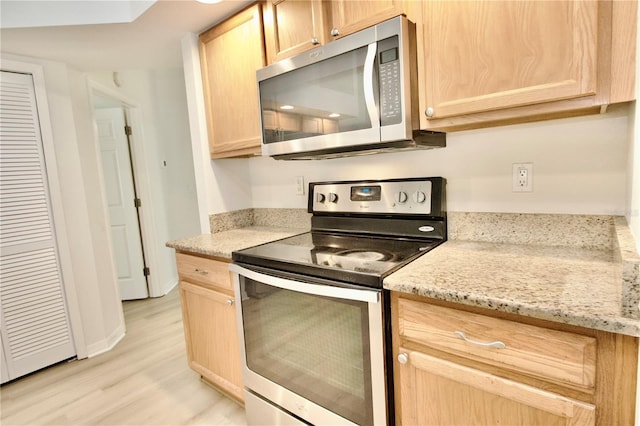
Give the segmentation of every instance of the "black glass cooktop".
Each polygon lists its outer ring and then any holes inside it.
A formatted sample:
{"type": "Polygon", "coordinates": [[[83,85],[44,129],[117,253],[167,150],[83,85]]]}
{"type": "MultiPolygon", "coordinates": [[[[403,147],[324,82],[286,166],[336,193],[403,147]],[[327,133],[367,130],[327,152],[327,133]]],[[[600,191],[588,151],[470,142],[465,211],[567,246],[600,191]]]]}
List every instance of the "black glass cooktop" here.
{"type": "Polygon", "coordinates": [[[341,281],[349,283],[381,288],[383,278],[409,262],[439,245],[443,241],[438,239],[428,240],[419,240],[337,234],[329,234],[321,232],[311,232],[233,252],[233,261],[285,271],[341,281]]]}

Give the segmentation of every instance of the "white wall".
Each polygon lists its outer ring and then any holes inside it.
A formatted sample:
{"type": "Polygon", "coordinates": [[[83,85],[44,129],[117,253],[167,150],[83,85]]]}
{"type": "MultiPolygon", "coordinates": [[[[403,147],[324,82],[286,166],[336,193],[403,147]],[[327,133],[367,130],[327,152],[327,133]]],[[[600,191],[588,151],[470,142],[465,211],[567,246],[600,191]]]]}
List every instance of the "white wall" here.
{"type": "Polygon", "coordinates": [[[182,40],[183,61],[187,94],[194,168],[198,198],[198,208],[200,224],[202,233],[209,233],[209,215],[212,214],[250,208],[252,204],[251,195],[252,193],[248,159],[211,160],[208,145],[202,81],[201,71],[199,59],[198,38],[196,34],[186,34],[182,40]]]}
{"type": "MultiPolygon", "coordinates": [[[[109,349],[124,335],[125,327],[114,266],[109,247],[108,222],[102,194],[99,160],[94,134],[91,101],[87,76],[60,63],[38,59],[2,54],[5,58],[42,65],[44,72],[60,183],[74,278],[87,353],[91,356],[109,349]]],[[[158,270],[151,272],[160,277],[165,293],[177,283],[174,251],[164,246],[166,241],[193,235],[199,233],[199,225],[183,73],[181,69],[121,72],[122,91],[127,98],[134,99],[139,107],[142,124],[148,175],[151,191],[150,205],[155,215],[154,226],[159,247],[155,248],[160,258],[158,270]]],[[[113,85],[111,72],[90,76],[104,85],[113,85]]]]}
{"type": "Polygon", "coordinates": [[[83,76],[61,63],[3,54],[3,58],[39,65],[43,67],[56,159],[56,169],[59,179],[72,268],[87,352],[89,356],[107,350],[121,338],[124,332],[124,320],[115,280],[115,271],[107,247],[107,237],[101,200],[95,186],[97,179],[97,158],[92,151],[93,141],[91,123],[83,119],[88,103],[88,94],[83,76]]]}
{"type": "Polygon", "coordinates": [[[627,108],[603,115],[573,118],[447,134],[447,148],[326,160],[292,162],[278,161],[267,158],[249,159],[251,178],[253,207],[306,207],[306,197],[295,195],[294,176],[304,176],[306,181],[379,178],[398,178],[428,176],[444,176],[447,180],[447,206],[449,211],[597,214],[624,215],[625,207],[626,154],[628,123],[627,108]],[[512,163],[533,162],[533,193],[512,193],[512,163]]]}
{"type": "Polygon", "coordinates": [[[149,208],[153,210],[154,236],[156,247],[152,248],[158,259],[151,272],[154,279],[159,280],[163,294],[170,290],[177,282],[177,274],[174,254],[174,250],[164,246],[167,241],[190,236],[200,233],[195,182],[191,148],[183,69],[168,69],[164,70],[136,70],[122,71],[118,73],[121,87],[115,87],[112,73],[91,73],[88,78],[135,102],[140,118],[142,128],[138,130],[140,137],[133,143],[143,143],[145,157],[146,175],[138,178],[145,179],[150,190],[150,200],[142,199],[142,208],[149,208]]]}
{"type": "MultiPolygon", "coordinates": [[[[628,172],[627,187],[627,206],[626,217],[636,241],[637,247],[637,251],[640,252],[640,108],[638,108],[636,101],[631,109],[630,116],[630,125],[631,129],[629,133],[628,163],[627,168],[628,172]]],[[[636,99],[640,99],[640,40],[636,44],[636,99]]],[[[638,410],[638,424],[640,424],[640,410],[638,410]]],[[[639,12],[638,26],[640,27],[640,10],[639,12]]],[[[640,31],[638,34],[640,38],[640,31]]],[[[640,392],[638,397],[640,398],[640,392]]]]}
{"type": "MultiPolygon", "coordinates": [[[[633,106],[630,110],[630,129],[627,159],[628,160],[627,171],[628,169],[627,184],[627,200],[626,219],[635,238],[637,246],[637,251],[640,252],[640,133],[640,109],[635,102],[633,106]]],[[[639,73],[637,78],[640,78],[639,73]]]]}
{"type": "Polygon", "coordinates": [[[188,34],[183,40],[183,54],[191,118],[192,140],[200,198],[200,216],[252,207],[306,208],[306,196],[295,195],[295,176],[304,176],[306,184],[311,181],[442,176],[447,179],[447,203],[449,211],[589,214],[624,215],[627,209],[628,185],[627,163],[630,125],[628,106],[611,107],[608,114],[562,119],[447,134],[447,147],[443,149],[310,161],[278,161],[268,158],[209,160],[208,155],[204,109],[196,37],[188,34]],[[533,162],[533,193],[512,193],[512,163],[533,162]]]}

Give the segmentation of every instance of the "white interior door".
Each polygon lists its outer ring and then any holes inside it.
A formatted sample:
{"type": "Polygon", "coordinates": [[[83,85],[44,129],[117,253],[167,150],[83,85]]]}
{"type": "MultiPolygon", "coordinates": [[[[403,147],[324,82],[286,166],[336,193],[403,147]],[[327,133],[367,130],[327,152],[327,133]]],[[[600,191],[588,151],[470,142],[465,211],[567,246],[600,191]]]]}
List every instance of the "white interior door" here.
{"type": "Polygon", "coordinates": [[[2,369],[2,382],[13,379],[76,355],[67,308],[50,200],[47,175],[33,81],[31,75],[3,71],[0,78],[0,322],[2,369]]]}
{"type": "Polygon", "coordinates": [[[144,258],[137,209],[135,205],[135,191],[128,140],[125,131],[125,117],[123,108],[95,109],[95,114],[100,146],[103,177],[109,212],[112,245],[116,266],[121,299],[126,300],[139,299],[148,297],[147,281],[144,272],[144,258]]]}

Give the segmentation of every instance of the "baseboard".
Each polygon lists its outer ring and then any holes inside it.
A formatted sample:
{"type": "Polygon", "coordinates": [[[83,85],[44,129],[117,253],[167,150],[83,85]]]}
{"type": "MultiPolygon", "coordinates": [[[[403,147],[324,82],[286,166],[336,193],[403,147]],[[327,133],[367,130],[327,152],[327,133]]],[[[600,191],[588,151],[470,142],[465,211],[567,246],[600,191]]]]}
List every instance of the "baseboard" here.
{"type": "Polygon", "coordinates": [[[121,323],[108,337],[92,344],[87,345],[87,353],[89,358],[96,356],[109,351],[115,347],[124,337],[126,333],[125,324],[121,323]]]}
{"type": "Polygon", "coordinates": [[[164,287],[165,291],[163,295],[161,296],[163,296],[169,293],[175,288],[178,286],[179,281],[177,280],[169,280],[165,285],[164,287]]]}

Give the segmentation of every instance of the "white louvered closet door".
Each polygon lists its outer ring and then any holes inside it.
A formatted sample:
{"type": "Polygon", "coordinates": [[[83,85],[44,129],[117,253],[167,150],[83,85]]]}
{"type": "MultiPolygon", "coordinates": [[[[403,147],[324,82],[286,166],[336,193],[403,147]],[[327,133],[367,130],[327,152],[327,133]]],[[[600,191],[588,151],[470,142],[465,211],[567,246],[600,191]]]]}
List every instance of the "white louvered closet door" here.
{"type": "Polygon", "coordinates": [[[32,75],[2,71],[0,79],[0,310],[2,350],[6,363],[8,378],[2,373],[2,381],[10,380],[76,355],[72,337],[58,255],[48,190],[47,178],[32,75]]]}

